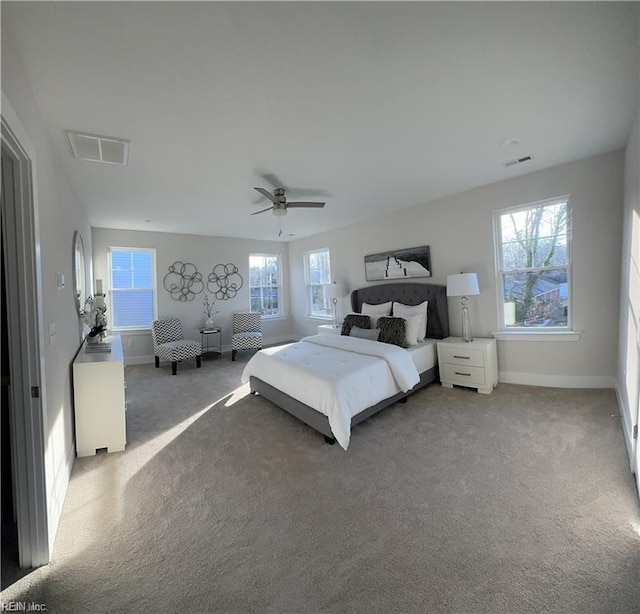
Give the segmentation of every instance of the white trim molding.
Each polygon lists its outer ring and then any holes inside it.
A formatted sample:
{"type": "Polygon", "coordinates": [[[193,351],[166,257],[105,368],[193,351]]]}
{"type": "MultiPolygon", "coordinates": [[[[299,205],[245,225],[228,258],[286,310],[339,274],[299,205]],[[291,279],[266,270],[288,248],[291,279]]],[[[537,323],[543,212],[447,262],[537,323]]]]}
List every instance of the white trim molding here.
{"type": "Polygon", "coordinates": [[[547,342],[552,341],[559,341],[564,342],[569,341],[574,342],[579,340],[581,335],[582,331],[541,331],[530,332],[520,331],[499,331],[490,333],[493,337],[500,341],[531,341],[538,342],[543,341],[547,342]]]}
{"type": "Polygon", "coordinates": [[[628,454],[631,472],[636,473],[640,471],[640,467],[636,466],[634,449],[633,432],[633,427],[631,415],[628,405],[622,395],[619,386],[616,385],[615,390],[621,418],[622,429],[628,454]]]}
{"type": "Polygon", "coordinates": [[[46,396],[45,358],[41,348],[45,347],[39,229],[35,149],[9,101],[2,91],[1,113],[2,135],[2,148],[17,162],[15,181],[18,202],[3,205],[7,259],[5,264],[7,281],[7,314],[9,321],[9,339],[12,369],[11,404],[15,497],[20,567],[36,567],[49,563],[53,549],[55,532],[52,527],[46,479],[47,461],[45,434],[48,430],[46,396]],[[39,395],[32,394],[37,387],[39,395]]]}
{"type": "Polygon", "coordinates": [[[593,388],[602,389],[609,388],[616,389],[616,378],[613,376],[577,376],[506,372],[501,371],[499,375],[499,382],[502,383],[546,387],[569,388],[593,388]]]}

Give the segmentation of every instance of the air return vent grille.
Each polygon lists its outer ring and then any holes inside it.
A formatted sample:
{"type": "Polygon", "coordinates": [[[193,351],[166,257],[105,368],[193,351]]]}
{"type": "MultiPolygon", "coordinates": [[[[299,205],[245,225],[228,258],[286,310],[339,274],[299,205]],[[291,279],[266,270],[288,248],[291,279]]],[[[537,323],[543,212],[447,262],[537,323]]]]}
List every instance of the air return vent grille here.
{"type": "Polygon", "coordinates": [[[505,162],[502,163],[502,166],[507,167],[515,166],[516,165],[529,161],[533,159],[533,156],[529,155],[523,157],[505,162]]]}
{"type": "Polygon", "coordinates": [[[110,164],[127,165],[129,157],[129,141],[124,139],[66,130],[66,135],[73,154],[76,159],[110,164]]]}

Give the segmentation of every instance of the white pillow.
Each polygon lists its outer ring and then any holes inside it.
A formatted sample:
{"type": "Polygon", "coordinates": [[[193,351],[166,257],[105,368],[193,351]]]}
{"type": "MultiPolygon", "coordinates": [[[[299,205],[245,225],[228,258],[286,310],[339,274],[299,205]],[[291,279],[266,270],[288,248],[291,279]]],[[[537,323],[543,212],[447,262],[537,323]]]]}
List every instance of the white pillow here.
{"type": "Polygon", "coordinates": [[[421,321],[418,333],[418,341],[422,341],[426,337],[427,325],[427,313],[428,301],[427,301],[415,306],[410,306],[395,302],[393,304],[393,315],[397,317],[405,317],[417,315],[421,316],[421,321]]]}
{"type": "Polygon", "coordinates": [[[419,336],[419,332],[423,317],[420,315],[411,316],[403,317],[406,321],[406,345],[411,346],[417,345],[420,340],[419,336]]]}
{"type": "Polygon", "coordinates": [[[364,315],[369,315],[371,320],[371,328],[377,328],[377,322],[380,316],[391,316],[392,301],[380,304],[372,304],[364,303],[362,304],[361,313],[364,315]]]}

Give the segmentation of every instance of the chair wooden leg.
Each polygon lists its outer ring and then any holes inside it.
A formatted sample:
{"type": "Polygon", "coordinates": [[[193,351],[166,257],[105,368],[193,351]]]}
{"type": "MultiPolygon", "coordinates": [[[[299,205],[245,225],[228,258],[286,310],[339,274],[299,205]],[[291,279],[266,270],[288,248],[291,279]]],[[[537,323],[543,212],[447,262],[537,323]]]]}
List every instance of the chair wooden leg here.
{"type": "Polygon", "coordinates": [[[172,363],[172,375],[174,375],[174,377],[177,373],[177,363],[178,362],[174,361],[172,363]]]}
{"type": "Polygon", "coordinates": [[[237,352],[238,351],[234,349],[233,351],[232,349],[232,361],[235,361],[237,352]]]}
{"type": "Polygon", "coordinates": [[[159,368],[160,364],[159,357],[157,356],[155,356],[155,367],[158,368],[159,368]]]}
{"type": "Polygon", "coordinates": [[[201,355],[197,355],[199,356],[196,356],[196,362],[197,368],[201,368],[201,355]]]}

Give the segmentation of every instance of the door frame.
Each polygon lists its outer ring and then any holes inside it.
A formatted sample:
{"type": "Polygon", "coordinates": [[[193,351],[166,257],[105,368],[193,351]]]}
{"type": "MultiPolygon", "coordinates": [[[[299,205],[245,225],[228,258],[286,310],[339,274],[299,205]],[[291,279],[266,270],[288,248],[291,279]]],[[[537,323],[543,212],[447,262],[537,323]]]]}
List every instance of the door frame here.
{"type": "Polygon", "coordinates": [[[2,197],[2,229],[5,241],[5,269],[7,293],[7,312],[11,375],[10,404],[13,472],[20,567],[29,568],[50,563],[51,551],[48,518],[45,464],[46,398],[42,300],[41,257],[37,203],[35,149],[6,96],[2,93],[0,141],[2,149],[14,160],[14,197],[11,203],[2,197]]]}

